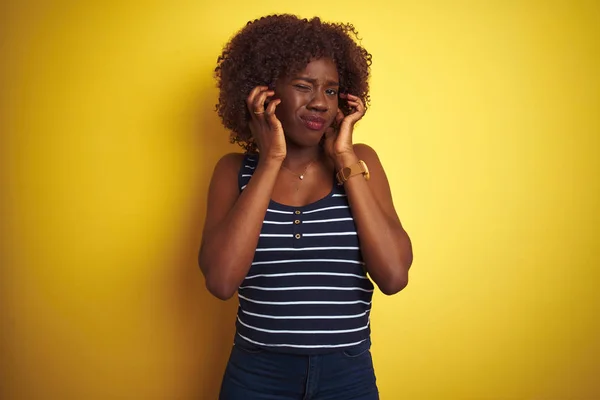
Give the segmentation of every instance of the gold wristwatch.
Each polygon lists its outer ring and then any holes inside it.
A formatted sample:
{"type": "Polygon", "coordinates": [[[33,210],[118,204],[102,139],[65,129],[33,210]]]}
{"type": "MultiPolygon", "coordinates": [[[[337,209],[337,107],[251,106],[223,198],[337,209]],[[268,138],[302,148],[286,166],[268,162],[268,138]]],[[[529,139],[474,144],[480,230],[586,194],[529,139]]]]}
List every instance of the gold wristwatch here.
{"type": "Polygon", "coordinates": [[[356,175],[362,174],[364,176],[365,180],[369,180],[370,176],[369,171],[365,162],[360,159],[356,164],[350,165],[352,166],[342,168],[336,175],[339,185],[343,185],[347,180],[356,175]]]}

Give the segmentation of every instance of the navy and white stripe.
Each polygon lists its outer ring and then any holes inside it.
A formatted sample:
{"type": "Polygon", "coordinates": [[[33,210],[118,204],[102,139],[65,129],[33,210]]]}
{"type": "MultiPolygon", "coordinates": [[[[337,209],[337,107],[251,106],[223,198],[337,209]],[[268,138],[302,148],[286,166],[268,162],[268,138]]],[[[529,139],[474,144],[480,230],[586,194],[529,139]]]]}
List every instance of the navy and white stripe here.
{"type": "MultiPolygon", "coordinates": [[[[370,337],[370,314],[373,285],[367,277],[361,255],[358,235],[343,187],[336,184],[325,198],[303,207],[292,207],[271,201],[266,212],[253,262],[247,276],[238,289],[239,305],[237,320],[237,340],[241,339],[276,351],[307,354],[320,353],[357,345],[370,337]]],[[[257,155],[245,157],[238,177],[240,190],[244,190],[251,178],[257,164],[257,155]]]]}

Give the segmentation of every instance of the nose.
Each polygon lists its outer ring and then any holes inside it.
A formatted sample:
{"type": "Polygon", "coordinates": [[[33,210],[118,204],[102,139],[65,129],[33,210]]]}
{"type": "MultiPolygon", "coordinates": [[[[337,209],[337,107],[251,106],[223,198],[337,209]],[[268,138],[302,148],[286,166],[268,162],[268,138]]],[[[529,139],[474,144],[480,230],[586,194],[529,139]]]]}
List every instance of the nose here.
{"type": "Polygon", "coordinates": [[[314,92],[314,94],[307,105],[308,109],[316,111],[325,112],[329,110],[329,105],[328,105],[326,96],[324,92],[319,90],[314,92]]]}

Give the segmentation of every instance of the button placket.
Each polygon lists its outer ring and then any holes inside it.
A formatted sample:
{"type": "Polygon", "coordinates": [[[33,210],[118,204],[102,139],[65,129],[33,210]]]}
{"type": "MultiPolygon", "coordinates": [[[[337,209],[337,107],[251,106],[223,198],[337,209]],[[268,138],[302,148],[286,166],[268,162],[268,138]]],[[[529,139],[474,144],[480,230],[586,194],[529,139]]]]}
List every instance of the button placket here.
{"type": "Polygon", "coordinates": [[[300,210],[295,210],[294,212],[295,216],[294,225],[293,231],[294,229],[294,247],[300,247],[300,239],[302,238],[301,229],[301,225],[302,223],[300,215],[302,214],[300,210]]]}

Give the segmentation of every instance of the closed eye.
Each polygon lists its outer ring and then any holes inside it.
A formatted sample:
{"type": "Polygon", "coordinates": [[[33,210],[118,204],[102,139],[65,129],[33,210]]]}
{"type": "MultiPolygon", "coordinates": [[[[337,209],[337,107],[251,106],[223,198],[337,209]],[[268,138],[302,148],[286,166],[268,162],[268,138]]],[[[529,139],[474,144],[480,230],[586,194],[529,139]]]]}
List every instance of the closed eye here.
{"type": "Polygon", "coordinates": [[[311,90],[311,88],[305,85],[304,85],[297,84],[293,86],[303,91],[307,91],[311,90]]]}

